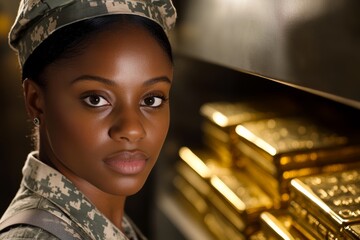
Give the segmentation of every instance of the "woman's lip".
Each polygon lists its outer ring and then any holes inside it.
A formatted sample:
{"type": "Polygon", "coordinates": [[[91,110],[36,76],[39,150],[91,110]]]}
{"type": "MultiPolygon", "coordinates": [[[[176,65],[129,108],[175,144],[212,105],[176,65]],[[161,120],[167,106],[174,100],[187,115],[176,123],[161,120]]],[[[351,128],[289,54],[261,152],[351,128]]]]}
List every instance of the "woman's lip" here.
{"type": "Polygon", "coordinates": [[[125,175],[134,175],[139,173],[143,171],[146,165],[146,163],[149,157],[147,155],[140,151],[122,151],[115,154],[113,154],[108,157],[104,159],[105,164],[118,173],[125,175]]]}

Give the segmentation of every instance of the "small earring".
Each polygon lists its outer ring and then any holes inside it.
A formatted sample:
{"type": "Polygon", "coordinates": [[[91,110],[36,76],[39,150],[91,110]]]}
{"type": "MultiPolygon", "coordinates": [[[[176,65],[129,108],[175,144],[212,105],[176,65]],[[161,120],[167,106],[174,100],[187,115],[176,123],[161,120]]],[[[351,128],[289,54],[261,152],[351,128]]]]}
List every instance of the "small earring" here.
{"type": "Polygon", "coordinates": [[[35,117],[33,120],[33,122],[35,126],[39,126],[40,125],[40,121],[39,118],[35,117]]]}

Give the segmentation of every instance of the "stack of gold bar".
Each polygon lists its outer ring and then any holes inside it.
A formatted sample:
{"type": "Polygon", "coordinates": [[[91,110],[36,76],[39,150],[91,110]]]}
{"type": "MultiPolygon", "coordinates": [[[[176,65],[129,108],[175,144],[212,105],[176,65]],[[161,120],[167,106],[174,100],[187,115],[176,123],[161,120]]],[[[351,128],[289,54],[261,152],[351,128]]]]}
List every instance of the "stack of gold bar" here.
{"type": "Polygon", "coordinates": [[[292,223],[300,232],[308,234],[314,239],[359,239],[360,233],[360,168],[352,170],[301,178],[292,180],[290,188],[291,196],[291,200],[289,206],[289,211],[292,215],[293,219],[297,219],[292,223]]]}
{"type": "MultiPolygon", "coordinates": [[[[319,123],[311,117],[306,117],[291,103],[282,108],[274,106],[280,102],[275,101],[268,106],[257,102],[236,103],[220,102],[208,103],[202,106],[201,113],[204,118],[202,127],[205,145],[200,151],[184,147],[179,150],[180,160],[176,169],[177,173],[174,179],[174,184],[178,191],[197,212],[199,218],[217,239],[318,239],[309,231],[304,229],[290,213],[289,209],[301,203],[290,199],[290,180],[306,177],[313,177],[320,174],[344,171],[360,167],[360,143],[358,137],[353,138],[352,134],[319,123]],[[265,106],[269,109],[281,109],[276,111],[269,111],[265,106]]],[[[358,239],[360,223],[354,224],[341,227],[341,233],[349,239],[358,239]]],[[[318,229],[324,230],[321,225],[317,225],[318,229]]]]}
{"type": "Polygon", "coordinates": [[[348,170],[337,172],[314,175],[291,180],[290,187],[290,202],[287,209],[272,210],[263,212],[260,216],[261,230],[250,236],[251,240],[259,239],[270,240],[274,239],[293,240],[311,239],[320,240],[326,239],[351,240],[360,239],[360,168],[352,170],[348,170]]]}
{"type": "Polygon", "coordinates": [[[207,146],[215,152],[223,162],[229,166],[236,164],[241,167],[242,167],[241,161],[238,161],[241,154],[236,147],[238,140],[238,136],[235,132],[235,127],[239,124],[246,122],[268,118],[291,113],[297,111],[295,105],[288,100],[285,105],[283,100],[277,99],[273,99],[270,101],[257,101],[237,102],[233,103],[229,102],[212,102],[204,104],[200,109],[200,113],[204,118],[202,125],[202,129],[204,137],[203,140],[206,146],[207,146]],[[280,108],[280,103],[282,107],[280,108]]]}
{"type": "Polygon", "coordinates": [[[178,174],[174,180],[174,184],[183,195],[194,207],[202,218],[208,229],[219,239],[244,239],[258,229],[257,220],[260,213],[264,211],[272,208],[272,201],[251,179],[245,172],[222,166],[218,158],[209,151],[195,151],[183,146],[179,152],[181,160],[177,166],[177,170],[178,174]]]}
{"type": "Polygon", "coordinates": [[[286,207],[289,199],[289,183],[291,179],[303,176],[307,176],[321,173],[338,171],[348,169],[359,165],[360,148],[358,142],[354,141],[347,135],[342,133],[318,124],[309,118],[299,117],[282,117],[280,118],[272,118],[248,122],[241,124],[236,127],[236,132],[240,137],[237,147],[242,153],[243,161],[247,162],[245,168],[262,189],[268,193],[274,200],[274,208],[281,208],[286,207]]]}

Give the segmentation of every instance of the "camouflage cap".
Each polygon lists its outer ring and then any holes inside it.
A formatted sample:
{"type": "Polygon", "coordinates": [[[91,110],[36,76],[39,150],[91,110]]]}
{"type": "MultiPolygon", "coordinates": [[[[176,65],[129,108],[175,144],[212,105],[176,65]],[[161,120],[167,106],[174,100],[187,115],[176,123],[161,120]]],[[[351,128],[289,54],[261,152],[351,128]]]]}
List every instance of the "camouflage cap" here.
{"type": "Polygon", "coordinates": [[[163,28],[166,33],[174,26],[176,18],[176,11],[171,0],[21,0],[17,17],[13,26],[9,34],[9,44],[18,54],[21,67],[33,51],[52,33],[62,27],[82,20],[106,15],[119,14],[129,14],[141,16],[153,20],[163,28]]]}

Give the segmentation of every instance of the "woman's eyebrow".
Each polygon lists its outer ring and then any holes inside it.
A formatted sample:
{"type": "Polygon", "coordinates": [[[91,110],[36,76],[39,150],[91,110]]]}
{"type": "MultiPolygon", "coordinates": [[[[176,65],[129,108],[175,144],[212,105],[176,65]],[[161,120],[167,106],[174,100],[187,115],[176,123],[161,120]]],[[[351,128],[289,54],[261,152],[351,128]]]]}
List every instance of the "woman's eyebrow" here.
{"type": "Polygon", "coordinates": [[[145,81],[143,85],[145,86],[149,86],[155,84],[159,82],[163,82],[171,84],[171,80],[166,76],[159,76],[161,77],[156,77],[145,81]]]}
{"type": "MultiPolygon", "coordinates": [[[[91,80],[99,82],[110,86],[113,86],[117,85],[115,81],[105,78],[97,76],[91,75],[84,75],[80,76],[71,81],[70,84],[71,85],[79,81],[86,81],[91,80]]],[[[159,82],[163,82],[171,84],[171,80],[166,76],[161,76],[159,77],[152,78],[148,80],[147,80],[142,84],[145,86],[149,86],[155,84],[159,82]]]]}
{"type": "Polygon", "coordinates": [[[84,81],[91,80],[95,81],[111,86],[115,86],[116,84],[115,82],[109,79],[104,78],[102,77],[91,75],[83,75],[81,76],[80,76],[71,81],[70,84],[71,85],[79,81],[84,81]]]}

